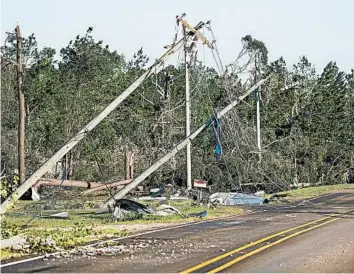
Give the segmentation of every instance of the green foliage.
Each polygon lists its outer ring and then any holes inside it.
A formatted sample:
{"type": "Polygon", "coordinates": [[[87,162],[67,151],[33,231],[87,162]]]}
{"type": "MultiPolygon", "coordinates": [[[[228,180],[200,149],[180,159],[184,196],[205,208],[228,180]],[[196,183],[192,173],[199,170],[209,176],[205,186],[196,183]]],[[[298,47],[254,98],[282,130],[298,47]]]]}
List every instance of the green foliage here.
{"type": "Polygon", "coordinates": [[[263,65],[267,65],[268,61],[268,51],[264,43],[264,42],[261,41],[254,38],[250,35],[245,35],[247,36],[243,37],[241,41],[244,43],[246,50],[250,52],[251,53],[256,53],[260,56],[260,60],[262,64],[263,65]]]}
{"type": "Polygon", "coordinates": [[[8,183],[6,179],[1,179],[0,182],[0,191],[1,199],[3,199],[7,197],[8,195],[8,183]]]}
{"type": "Polygon", "coordinates": [[[17,236],[20,232],[20,228],[15,224],[10,224],[5,217],[6,216],[1,216],[1,239],[6,239],[10,238],[14,236],[17,236]]]}
{"type": "MultiPolygon", "coordinates": [[[[221,160],[215,158],[213,128],[207,130],[192,143],[193,178],[201,178],[212,184],[213,190],[228,190],[237,188],[242,184],[258,184],[273,191],[288,188],[293,182],[329,184],[337,182],[344,172],[353,165],[354,115],[354,70],[348,74],[341,71],[334,62],[330,62],[321,74],[317,75],[314,67],[305,56],[289,70],[284,58],[268,63],[268,49],[264,43],[247,34],[242,40],[245,52],[254,57],[250,63],[252,75],[246,80],[232,72],[221,77],[213,68],[206,67],[202,64],[191,69],[192,131],[213,116],[215,110],[224,107],[264,74],[272,71],[274,75],[266,86],[261,88],[262,163],[258,164],[255,140],[255,101],[252,95],[223,119],[221,139],[223,155],[221,160]]],[[[48,47],[39,49],[34,34],[23,39],[25,67],[24,90],[26,105],[26,156],[27,176],[36,169],[145,71],[149,59],[141,47],[130,60],[93,37],[93,28],[89,27],[84,35],[78,35],[59,51],[60,59],[56,60],[55,50],[48,47]]],[[[70,169],[71,179],[94,181],[120,180],[125,174],[124,157],[126,149],[135,153],[135,175],[142,172],[184,138],[184,107],[185,75],[184,66],[169,65],[152,76],[130,96],[57,165],[70,169]],[[172,75],[173,82],[166,83],[166,75],[172,75]],[[169,100],[158,92],[167,92],[169,100]]],[[[17,120],[16,69],[8,65],[1,73],[2,95],[2,165],[8,179],[12,177],[17,166],[17,120]]],[[[185,153],[181,152],[145,181],[152,187],[167,183],[185,186],[185,153]]],[[[4,56],[14,60],[16,51],[16,42],[11,34],[2,48],[4,56]]],[[[14,189],[14,183],[2,181],[0,194],[4,197],[14,189]]]]}

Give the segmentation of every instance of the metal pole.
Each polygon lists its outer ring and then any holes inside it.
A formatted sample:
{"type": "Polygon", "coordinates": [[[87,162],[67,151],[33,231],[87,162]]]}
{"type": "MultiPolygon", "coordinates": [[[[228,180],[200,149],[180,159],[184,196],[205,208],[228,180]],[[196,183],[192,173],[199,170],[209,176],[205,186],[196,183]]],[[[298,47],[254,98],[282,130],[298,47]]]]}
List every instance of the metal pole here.
{"type": "MultiPolygon", "coordinates": [[[[190,134],[190,121],[191,117],[190,110],[191,106],[190,97],[190,92],[189,73],[189,69],[187,59],[187,49],[185,49],[185,74],[186,80],[185,101],[185,135],[187,138],[190,134]]],[[[186,149],[186,163],[187,183],[187,188],[188,190],[192,189],[192,185],[191,164],[191,143],[188,143],[186,149]]]]}
{"type": "MultiPolygon", "coordinates": [[[[76,145],[105,118],[115,109],[133,92],[141,85],[143,81],[147,79],[150,75],[154,73],[156,68],[160,66],[172,55],[182,47],[185,42],[185,38],[182,38],[177,42],[159,59],[142,75],[130,86],[124,91],[112,102],[97,116],[92,120],[78,133],[67,143],[60,149],[35,172],[14,192],[1,204],[0,210],[0,214],[5,213],[7,209],[11,204],[17,200],[47,172],[53,165],[67,153],[76,145]]],[[[199,29],[203,24],[201,21],[194,29],[199,29]]],[[[191,31],[186,34],[190,36],[195,33],[191,31]]]]}
{"type": "Polygon", "coordinates": [[[190,135],[184,139],[178,144],[172,150],[166,154],[146,170],[137,177],[133,179],[131,183],[127,185],[116,193],[113,197],[107,200],[101,207],[98,213],[106,210],[109,206],[113,206],[114,202],[119,199],[123,198],[126,194],[140,184],[144,180],[152,173],[159,168],[176,154],[183,149],[202,132],[211,125],[216,121],[214,120],[221,118],[241,101],[245,99],[247,96],[253,92],[266,81],[272,76],[270,74],[269,76],[261,80],[245,92],[245,94],[239,97],[219,112],[213,117],[212,117],[205,123],[190,135]]]}

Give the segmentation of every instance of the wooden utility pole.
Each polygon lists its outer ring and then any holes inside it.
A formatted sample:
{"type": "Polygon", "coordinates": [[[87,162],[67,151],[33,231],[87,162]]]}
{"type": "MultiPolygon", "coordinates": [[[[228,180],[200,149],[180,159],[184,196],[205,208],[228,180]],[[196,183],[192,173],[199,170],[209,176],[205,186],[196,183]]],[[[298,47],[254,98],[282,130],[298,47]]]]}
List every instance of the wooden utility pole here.
{"type": "Polygon", "coordinates": [[[249,89],[244,94],[233,101],[223,109],[217,113],[214,117],[212,117],[195,131],[187,137],[174,147],[171,151],[166,154],[146,170],[138,176],[132,180],[132,182],[120,190],[112,197],[105,202],[97,213],[104,212],[109,206],[113,206],[115,201],[122,198],[141,183],[143,181],[155,171],[168,161],[175,155],[184,148],[192,141],[202,132],[211,125],[215,123],[216,120],[222,117],[254,91],[268,80],[271,76],[271,75],[261,80],[249,89]]]}
{"type": "Polygon", "coordinates": [[[24,147],[25,143],[25,101],[23,92],[22,88],[23,84],[23,78],[22,55],[22,39],[19,25],[17,25],[15,30],[16,34],[17,42],[17,71],[18,93],[18,98],[19,106],[18,115],[19,119],[18,124],[18,159],[19,179],[21,185],[25,180],[25,151],[24,147]]]}
{"type": "MultiPolygon", "coordinates": [[[[46,173],[49,169],[83,139],[104,119],[114,110],[148,78],[156,71],[156,69],[163,65],[167,59],[179,50],[185,44],[185,39],[181,38],[178,42],[174,43],[168,51],[164,54],[151,66],[133,83],[125,90],[113,101],[84,127],[70,140],[61,148],[26,180],[23,184],[4,201],[0,206],[0,214],[4,214],[7,210],[11,203],[17,200],[46,173]]],[[[194,29],[197,30],[201,28],[204,23],[200,22],[194,29]]],[[[192,30],[186,34],[189,37],[195,34],[192,30]]]]}
{"type": "Polygon", "coordinates": [[[256,108],[257,108],[256,112],[257,119],[256,117],[257,122],[256,120],[257,126],[256,124],[257,130],[257,145],[259,157],[259,162],[261,162],[261,135],[260,118],[260,89],[259,87],[256,91],[256,108]]]}
{"type": "MultiPolygon", "coordinates": [[[[204,35],[190,25],[186,20],[182,19],[185,15],[185,14],[180,17],[177,17],[177,21],[182,24],[183,28],[184,37],[187,42],[188,36],[185,35],[187,30],[192,31],[195,35],[197,39],[191,42],[191,47],[188,47],[186,42],[185,46],[185,76],[186,80],[185,95],[185,135],[187,138],[190,134],[191,107],[190,94],[189,69],[188,58],[188,51],[192,51],[193,45],[199,39],[210,48],[213,49],[213,46],[204,35]]],[[[186,147],[186,158],[187,188],[188,190],[192,189],[192,179],[191,156],[191,143],[188,143],[186,147]]],[[[195,60],[189,60],[191,64],[196,61],[197,56],[194,56],[195,60]]],[[[196,47],[196,43],[194,46],[196,47]]]]}
{"type": "MultiPolygon", "coordinates": [[[[190,121],[191,117],[190,110],[191,106],[190,97],[190,92],[189,73],[189,69],[188,65],[187,58],[188,53],[186,47],[185,50],[185,75],[186,79],[185,102],[185,135],[187,138],[190,134],[190,121]]],[[[191,160],[191,143],[188,143],[186,147],[186,161],[187,181],[187,189],[190,190],[192,189],[191,160]]]]}
{"type": "MultiPolygon", "coordinates": [[[[257,139],[256,137],[257,142],[257,146],[259,159],[259,163],[261,163],[262,156],[261,153],[261,135],[260,116],[260,86],[259,88],[255,90],[256,104],[256,123],[257,139]]],[[[255,56],[255,72],[254,76],[255,84],[257,81],[257,68],[257,53],[255,56]]]]}

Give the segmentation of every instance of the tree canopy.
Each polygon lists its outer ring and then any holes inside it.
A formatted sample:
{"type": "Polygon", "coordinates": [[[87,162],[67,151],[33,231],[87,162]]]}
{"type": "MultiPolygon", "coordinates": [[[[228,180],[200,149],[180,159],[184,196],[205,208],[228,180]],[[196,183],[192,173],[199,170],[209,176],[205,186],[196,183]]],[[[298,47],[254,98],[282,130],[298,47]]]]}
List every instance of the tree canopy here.
{"type": "MultiPolygon", "coordinates": [[[[290,70],[282,57],[269,63],[267,45],[247,34],[242,40],[245,50],[251,58],[256,58],[259,76],[272,71],[274,75],[261,93],[262,162],[257,164],[255,124],[255,98],[250,97],[222,120],[220,140],[223,150],[221,159],[215,157],[215,132],[212,127],[192,144],[192,177],[207,180],[215,190],[231,190],[246,184],[253,184],[272,191],[289,188],[293,183],[330,184],[342,182],[343,174],[354,165],[354,69],[348,74],[340,70],[334,61],[330,61],[321,73],[317,74],[314,67],[306,57],[302,57],[290,70]]],[[[94,38],[91,26],[83,36],[78,35],[60,50],[60,58],[56,59],[56,51],[50,47],[38,48],[34,33],[23,40],[25,70],[23,87],[26,107],[26,155],[27,177],[138,77],[143,73],[149,60],[141,47],[131,60],[94,38]]],[[[89,137],[70,152],[63,161],[71,179],[98,181],[124,177],[124,156],[126,149],[135,153],[135,173],[142,172],[184,137],[184,96],[185,82],[184,65],[171,65],[165,67],[149,79],[91,133],[89,137]],[[169,94],[168,98],[161,96],[161,91],[169,94]]],[[[191,69],[192,131],[254,82],[254,75],[250,74],[248,79],[242,79],[235,73],[220,74],[213,68],[199,64],[191,69]]],[[[2,158],[1,166],[6,178],[11,178],[17,167],[17,122],[16,71],[14,67],[3,63],[1,76],[2,158]]],[[[185,186],[186,182],[184,151],[147,179],[146,183],[152,186],[169,183],[185,186]]],[[[5,58],[16,59],[16,39],[10,34],[1,50],[5,58]]]]}

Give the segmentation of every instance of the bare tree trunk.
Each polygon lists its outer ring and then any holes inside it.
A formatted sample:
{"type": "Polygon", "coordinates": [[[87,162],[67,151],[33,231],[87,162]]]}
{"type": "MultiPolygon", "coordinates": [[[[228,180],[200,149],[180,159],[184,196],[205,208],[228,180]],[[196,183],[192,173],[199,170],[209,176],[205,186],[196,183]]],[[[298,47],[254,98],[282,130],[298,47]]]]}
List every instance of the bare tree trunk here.
{"type": "Polygon", "coordinates": [[[63,179],[68,180],[68,155],[67,153],[64,157],[63,165],[64,169],[63,174],[63,176],[64,174],[63,179]]]}
{"type": "Polygon", "coordinates": [[[125,165],[126,169],[125,180],[129,180],[133,178],[133,170],[134,172],[133,161],[134,153],[129,152],[127,149],[125,152],[125,165]]]}
{"type": "Polygon", "coordinates": [[[104,184],[99,182],[76,181],[68,180],[64,180],[64,181],[56,179],[50,178],[44,178],[40,180],[33,186],[36,191],[38,192],[38,190],[41,185],[54,186],[76,187],[85,188],[92,189],[90,188],[95,188],[99,187],[104,186],[104,184]]]}
{"type": "Polygon", "coordinates": [[[22,39],[20,29],[21,28],[17,25],[15,30],[17,39],[17,64],[18,62],[17,71],[18,89],[19,111],[18,137],[18,157],[19,179],[21,185],[25,180],[25,157],[24,153],[25,135],[25,105],[24,96],[22,88],[23,84],[23,78],[22,55],[22,39]]]}
{"type": "Polygon", "coordinates": [[[69,178],[71,178],[73,174],[73,166],[74,158],[73,151],[70,151],[69,154],[70,155],[69,158],[69,178]]]}
{"type": "Polygon", "coordinates": [[[125,151],[125,180],[131,179],[130,178],[129,166],[130,160],[129,153],[127,149],[125,151]]]}
{"type": "Polygon", "coordinates": [[[134,153],[132,153],[130,154],[129,163],[129,172],[130,178],[128,179],[133,179],[134,171],[134,153]]]}

